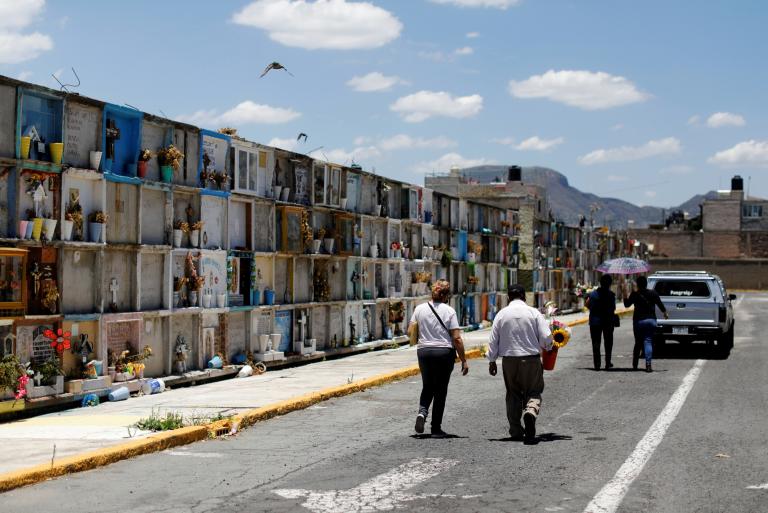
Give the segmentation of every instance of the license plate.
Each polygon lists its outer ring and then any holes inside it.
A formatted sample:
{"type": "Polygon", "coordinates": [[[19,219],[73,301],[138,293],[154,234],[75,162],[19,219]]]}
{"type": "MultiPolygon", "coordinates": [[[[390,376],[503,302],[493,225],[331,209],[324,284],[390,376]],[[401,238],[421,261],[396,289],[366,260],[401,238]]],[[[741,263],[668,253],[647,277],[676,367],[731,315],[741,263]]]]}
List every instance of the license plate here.
{"type": "Polygon", "coordinates": [[[675,335],[686,335],[690,332],[689,331],[688,327],[672,327],[672,334],[675,335]]]}

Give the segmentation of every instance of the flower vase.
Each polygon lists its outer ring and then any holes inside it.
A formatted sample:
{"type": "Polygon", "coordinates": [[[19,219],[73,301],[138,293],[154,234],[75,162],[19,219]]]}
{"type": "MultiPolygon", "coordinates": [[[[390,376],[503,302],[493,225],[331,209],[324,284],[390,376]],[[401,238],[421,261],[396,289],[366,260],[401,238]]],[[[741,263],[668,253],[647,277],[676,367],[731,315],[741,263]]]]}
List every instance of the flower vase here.
{"type": "Polygon", "coordinates": [[[31,136],[22,136],[20,143],[20,158],[25,160],[30,158],[29,157],[31,145],[31,136]]]}
{"type": "Polygon", "coordinates": [[[21,239],[25,239],[26,237],[27,227],[29,223],[29,221],[25,220],[20,220],[19,223],[18,238],[21,239]]]}
{"type": "Polygon", "coordinates": [[[164,165],[160,167],[162,181],[166,183],[170,183],[172,182],[173,174],[173,167],[169,165],[164,165]]]}
{"type": "Polygon", "coordinates": [[[217,307],[220,308],[225,308],[226,306],[227,300],[227,296],[224,292],[219,294],[218,293],[216,297],[217,301],[217,307]]]}
{"type": "Polygon", "coordinates": [[[401,250],[397,249],[398,250],[394,250],[394,258],[402,258],[402,254],[401,250]]]}
{"type": "Polygon", "coordinates": [[[198,305],[198,291],[192,289],[189,293],[189,306],[192,307],[197,307],[198,305]]]}
{"type": "Polygon", "coordinates": [[[282,334],[278,333],[272,333],[274,334],[270,334],[270,342],[268,345],[269,349],[275,351],[279,351],[280,344],[281,342],[282,334]]]}
{"type": "Polygon", "coordinates": [[[74,225],[74,222],[69,220],[63,220],[61,227],[61,240],[66,241],[72,241],[72,233],[74,225]]]}
{"type": "Polygon", "coordinates": [[[194,248],[199,248],[199,234],[200,236],[199,230],[192,230],[189,237],[190,239],[190,246],[194,248]]]}
{"type": "Polygon", "coordinates": [[[276,201],[280,201],[281,199],[282,186],[277,186],[277,185],[273,187],[273,192],[274,198],[276,201]]]}
{"type": "Polygon", "coordinates": [[[379,205],[375,205],[373,215],[377,217],[381,215],[382,205],[378,204],[379,205]]]}
{"type": "Polygon", "coordinates": [[[39,241],[41,237],[44,222],[44,218],[34,218],[33,221],[32,239],[39,241]]]}
{"type": "Polygon", "coordinates": [[[58,142],[49,144],[49,149],[52,163],[60,165],[62,163],[63,149],[64,146],[63,143],[58,142]]]}
{"type": "Polygon", "coordinates": [[[89,151],[89,159],[90,169],[98,171],[100,168],[102,156],[102,151],[89,151]]]}
{"type": "Polygon", "coordinates": [[[174,292],[173,293],[173,306],[174,308],[178,308],[180,303],[180,292],[176,291],[174,292]]]}
{"type": "Polygon", "coordinates": [[[378,256],[378,246],[376,245],[371,245],[369,249],[371,259],[372,258],[377,258],[378,256]]]}
{"type": "Polygon", "coordinates": [[[146,176],[147,169],[148,165],[147,161],[141,161],[140,159],[137,163],[137,176],[140,178],[145,178],[146,176]]]}
{"type": "Polygon", "coordinates": [[[542,359],[543,369],[549,371],[554,370],[558,351],[558,348],[553,346],[552,351],[542,350],[542,359]]]}
{"type": "Polygon", "coordinates": [[[89,229],[90,241],[97,243],[101,241],[101,236],[103,225],[102,223],[98,223],[90,222],[89,225],[89,229]]]}
{"type": "Polygon", "coordinates": [[[212,300],[212,295],[210,294],[203,294],[202,297],[202,307],[206,309],[211,308],[212,300]]]}
{"type": "Polygon", "coordinates": [[[115,366],[108,366],[108,374],[112,381],[114,381],[116,376],[116,370],[115,366]]]}
{"type": "Polygon", "coordinates": [[[268,334],[260,334],[259,337],[259,341],[258,343],[259,345],[257,353],[267,353],[270,337],[268,334]]]}
{"type": "Polygon", "coordinates": [[[258,289],[254,289],[250,291],[251,295],[251,306],[259,306],[260,304],[260,290],[258,289]]]}
{"type": "Polygon", "coordinates": [[[403,258],[408,259],[410,254],[410,248],[406,247],[402,249],[403,257],[403,258]]]}
{"type": "Polygon", "coordinates": [[[340,207],[342,210],[346,210],[347,202],[348,201],[347,198],[342,197],[340,200],[340,207]]]}
{"type": "Polygon", "coordinates": [[[319,240],[313,240],[312,243],[312,253],[317,255],[320,251],[321,246],[323,241],[319,240]]]}
{"type": "Polygon", "coordinates": [[[182,243],[182,241],[183,231],[179,229],[174,229],[173,232],[173,246],[176,248],[180,248],[182,243]]]}
{"type": "Polygon", "coordinates": [[[264,295],[264,304],[268,306],[270,306],[274,305],[275,296],[275,292],[272,290],[265,290],[264,295]]]}
{"type": "Polygon", "coordinates": [[[335,239],[331,238],[324,238],[323,241],[325,251],[329,254],[333,254],[334,250],[334,247],[335,239]]]}
{"type": "Polygon", "coordinates": [[[286,187],[284,187],[281,192],[281,201],[286,202],[290,201],[289,200],[290,192],[290,188],[286,187]]]}
{"type": "Polygon", "coordinates": [[[29,220],[27,223],[26,229],[26,233],[24,234],[24,238],[27,239],[31,239],[32,237],[33,230],[34,226],[34,224],[33,220],[29,220]]]}
{"type": "Polygon", "coordinates": [[[54,219],[44,219],[44,227],[43,232],[46,240],[51,242],[54,238],[55,231],[58,221],[54,219]]]}

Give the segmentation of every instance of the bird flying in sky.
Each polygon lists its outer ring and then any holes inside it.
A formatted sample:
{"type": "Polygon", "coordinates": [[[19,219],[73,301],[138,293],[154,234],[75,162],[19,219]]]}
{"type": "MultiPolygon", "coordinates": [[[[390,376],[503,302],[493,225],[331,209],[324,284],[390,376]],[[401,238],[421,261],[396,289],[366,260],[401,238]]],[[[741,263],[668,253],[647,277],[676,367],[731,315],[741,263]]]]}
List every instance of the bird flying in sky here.
{"type": "Polygon", "coordinates": [[[277,62],[273,62],[268,65],[260,76],[260,78],[264,77],[267,73],[273,70],[283,70],[289,74],[289,75],[294,76],[290,71],[289,71],[281,64],[277,62]]]}
{"type": "Polygon", "coordinates": [[[307,141],[307,134],[302,132],[297,137],[297,141],[300,141],[303,137],[305,144],[307,141]]]}

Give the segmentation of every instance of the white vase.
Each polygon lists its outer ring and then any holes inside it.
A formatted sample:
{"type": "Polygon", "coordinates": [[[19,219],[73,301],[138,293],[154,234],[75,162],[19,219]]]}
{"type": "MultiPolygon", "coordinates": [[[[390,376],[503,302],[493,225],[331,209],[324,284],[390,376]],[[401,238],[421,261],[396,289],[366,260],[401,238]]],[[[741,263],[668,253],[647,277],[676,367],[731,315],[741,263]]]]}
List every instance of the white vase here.
{"type": "Polygon", "coordinates": [[[403,256],[403,258],[408,259],[410,254],[410,248],[406,248],[408,247],[404,248],[403,248],[402,252],[403,256]]]}
{"type": "Polygon", "coordinates": [[[369,250],[370,252],[370,257],[373,258],[377,258],[378,256],[378,246],[376,245],[371,245],[369,250]]]}
{"type": "Polygon", "coordinates": [[[267,352],[268,347],[270,338],[270,334],[263,334],[259,335],[259,346],[257,352],[259,353],[263,353],[267,352]]]}
{"type": "Polygon", "coordinates": [[[222,308],[226,307],[227,297],[225,293],[220,293],[222,294],[217,294],[217,306],[218,308],[222,308]]]}
{"type": "Polygon", "coordinates": [[[317,255],[320,251],[321,246],[323,241],[319,240],[313,240],[312,245],[312,253],[317,255]]]}
{"type": "Polygon", "coordinates": [[[347,205],[347,198],[342,197],[340,200],[340,208],[343,210],[345,210],[347,205]]]}
{"type": "Polygon", "coordinates": [[[101,162],[102,156],[102,151],[90,151],[89,153],[90,169],[99,170],[101,162]]]}
{"type": "Polygon", "coordinates": [[[44,224],[43,231],[45,239],[49,241],[53,241],[56,226],[58,221],[54,219],[44,219],[44,224]]]}
{"type": "Polygon", "coordinates": [[[194,248],[199,248],[199,237],[200,233],[199,230],[192,230],[190,233],[190,246],[194,248]]]}
{"type": "Polygon", "coordinates": [[[380,216],[381,214],[382,205],[379,204],[374,207],[373,215],[376,216],[380,216]]]}
{"type": "Polygon", "coordinates": [[[278,333],[274,333],[270,335],[271,349],[275,351],[279,350],[282,334],[278,333]]]}
{"type": "Polygon", "coordinates": [[[281,201],[286,202],[289,200],[290,192],[290,188],[286,187],[284,187],[281,192],[281,201]]]}
{"type": "Polygon", "coordinates": [[[273,191],[274,199],[279,202],[281,194],[282,190],[282,186],[277,186],[277,185],[273,187],[273,191]]]}
{"type": "Polygon", "coordinates": [[[178,229],[174,229],[173,232],[173,245],[176,249],[181,247],[182,241],[183,231],[178,229]]]}
{"type": "Polygon", "coordinates": [[[323,240],[324,248],[328,254],[333,254],[335,239],[331,238],[326,238],[324,239],[323,240]]]}
{"type": "Polygon", "coordinates": [[[67,220],[63,220],[61,227],[61,240],[66,241],[71,241],[74,222],[67,220]]]}
{"type": "Polygon", "coordinates": [[[212,295],[210,294],[203,294],[202,297],[202,307],[208,309],[206,308],[211,308],[212,299],[212,295]]]}

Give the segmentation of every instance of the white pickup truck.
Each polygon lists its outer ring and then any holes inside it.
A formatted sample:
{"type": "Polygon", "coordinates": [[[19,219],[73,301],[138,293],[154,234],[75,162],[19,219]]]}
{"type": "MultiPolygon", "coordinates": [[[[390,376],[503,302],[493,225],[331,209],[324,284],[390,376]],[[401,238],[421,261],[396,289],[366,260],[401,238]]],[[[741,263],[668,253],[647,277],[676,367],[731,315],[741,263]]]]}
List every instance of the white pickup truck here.
{"type": "Polygon", "coordinates": [[[648,288],[657,291],[667,310],[669,319],[665,321],[658,311],[657,314],[659,319],[655,342],[663,344],[667,340],[675,340],[686,343],[696,340],[703,340],[709,344],[716,343],[718,351],[722,356],[727,356],[732,348],[734,340],[734,315],[732,302],[737,296],[727,293],[722,280],[716,275],[703,271],[665,271],[655,273],[648,278],[648,288]]]}

